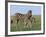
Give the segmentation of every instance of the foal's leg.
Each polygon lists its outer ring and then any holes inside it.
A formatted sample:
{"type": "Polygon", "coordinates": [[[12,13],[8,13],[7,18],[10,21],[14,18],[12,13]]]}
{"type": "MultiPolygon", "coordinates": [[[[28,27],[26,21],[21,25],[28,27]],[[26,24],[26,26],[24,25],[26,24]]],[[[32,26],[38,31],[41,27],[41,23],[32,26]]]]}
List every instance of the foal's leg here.
{"type": "Polygon", "coordinates": [[[19,20],[18,18],[17,21],[17,25],[19,21],[19,20]]]}

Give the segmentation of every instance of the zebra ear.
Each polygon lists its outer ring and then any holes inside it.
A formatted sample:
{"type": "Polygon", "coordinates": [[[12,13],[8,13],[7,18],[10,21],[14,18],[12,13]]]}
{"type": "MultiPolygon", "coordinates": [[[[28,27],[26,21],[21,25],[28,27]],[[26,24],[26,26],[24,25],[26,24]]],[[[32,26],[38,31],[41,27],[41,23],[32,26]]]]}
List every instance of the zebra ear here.
{"type": "Polygon", "coordinates": [[[32,10],[27,11],[30,13],[32,13],[32,10]]]}

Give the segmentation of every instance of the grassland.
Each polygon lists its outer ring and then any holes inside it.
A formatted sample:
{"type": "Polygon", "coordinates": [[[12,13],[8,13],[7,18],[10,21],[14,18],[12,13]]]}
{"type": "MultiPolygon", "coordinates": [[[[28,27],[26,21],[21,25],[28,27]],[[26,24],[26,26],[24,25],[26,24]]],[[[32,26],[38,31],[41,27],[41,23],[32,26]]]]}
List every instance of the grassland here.
{"type": "Polygon", "coordinates": [[[13,23],[12,23],[10,28],[11,30],[11,32],[20,31],[32,31],[41,30],[41,16],[39,15],[35,15],[32,17],[35,17],[35,23],[33,20],[32,27],[30,28],[25,26],[25,27],[24,29],[24,24],[21,22],[20,22],[17,24],[15,20],[15,17],[13,16],[11,16],[11,19],[13,19],[13,23]]]}

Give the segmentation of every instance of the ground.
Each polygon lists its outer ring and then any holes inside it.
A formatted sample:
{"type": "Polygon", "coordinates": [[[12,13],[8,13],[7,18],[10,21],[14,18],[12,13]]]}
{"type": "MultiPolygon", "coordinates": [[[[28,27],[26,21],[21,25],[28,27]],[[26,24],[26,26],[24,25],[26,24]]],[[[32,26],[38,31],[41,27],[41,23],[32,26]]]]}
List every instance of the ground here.
{"type": "Polygon", "coordinates": [[[39,15],[33,15],[34,19],[35,17],[35,23],[33,20],[32,25],[32,27],[30,28],[25,26],[25,27],[24,29],[24,24],[21,22],[20,21],[17,25],[15,18],[14,20],[15,16],[11,16],[11,20],[12,18],[14,22],[12,23],[10,28],[12,32],[19,31],[32,31],[41,30],[41,16],[39,15]]]}

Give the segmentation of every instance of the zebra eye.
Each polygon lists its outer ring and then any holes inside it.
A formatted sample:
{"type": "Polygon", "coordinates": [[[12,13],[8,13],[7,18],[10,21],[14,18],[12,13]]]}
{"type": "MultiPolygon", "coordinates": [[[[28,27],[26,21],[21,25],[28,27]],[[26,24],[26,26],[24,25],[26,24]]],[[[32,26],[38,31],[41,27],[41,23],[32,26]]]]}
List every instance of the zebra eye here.
{"type": "Polygon", "coordinates": [[[30,15],[29,17],[31,17],[30,15]]]}

